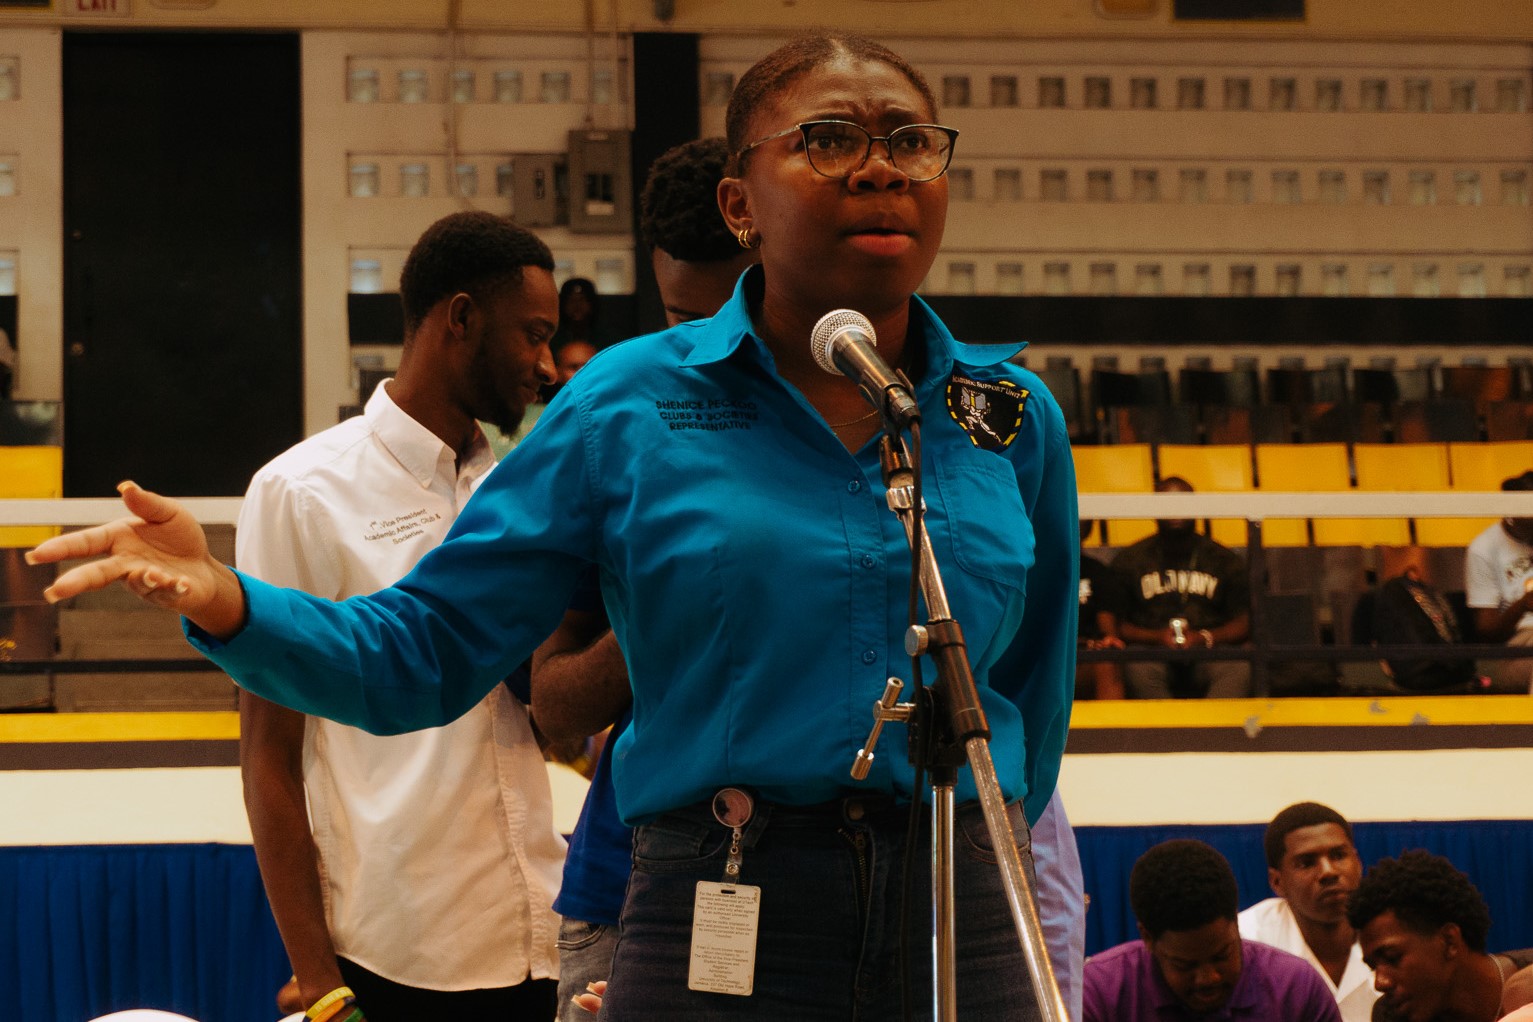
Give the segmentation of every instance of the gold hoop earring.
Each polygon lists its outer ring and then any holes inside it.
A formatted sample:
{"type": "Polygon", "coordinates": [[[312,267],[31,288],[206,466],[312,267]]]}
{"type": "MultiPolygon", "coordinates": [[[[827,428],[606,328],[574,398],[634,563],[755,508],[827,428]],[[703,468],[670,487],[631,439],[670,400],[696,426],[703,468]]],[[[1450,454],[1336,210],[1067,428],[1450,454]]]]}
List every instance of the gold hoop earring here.
{"type": "Polygon", "coordinates": [[[759,239],[753,239],[751,235],[751,229],[743,226],[737,234],[737,240],[742,249],[750,250],[755,248],[759,242],[759,239]]]}

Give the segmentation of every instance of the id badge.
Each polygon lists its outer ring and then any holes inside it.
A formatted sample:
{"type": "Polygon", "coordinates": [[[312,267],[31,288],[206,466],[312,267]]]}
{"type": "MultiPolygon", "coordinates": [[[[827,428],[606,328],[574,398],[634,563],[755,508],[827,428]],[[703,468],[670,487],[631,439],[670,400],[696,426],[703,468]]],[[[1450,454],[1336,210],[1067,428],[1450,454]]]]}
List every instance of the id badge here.
{"type": "Polygon", "coordinates": [[[695,897],[688,984],[689,990],[747,996],[753,992],[754,970],[759,924],[761,887],[728,883],[698,882],[695,897]]]}

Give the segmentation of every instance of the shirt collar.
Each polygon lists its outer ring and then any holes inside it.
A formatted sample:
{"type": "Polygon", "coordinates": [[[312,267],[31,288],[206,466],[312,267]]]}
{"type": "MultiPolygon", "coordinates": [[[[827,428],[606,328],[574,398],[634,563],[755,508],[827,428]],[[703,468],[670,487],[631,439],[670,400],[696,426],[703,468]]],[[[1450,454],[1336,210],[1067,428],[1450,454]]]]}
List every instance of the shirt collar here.
{"type": "Polygon", "coordinates": [[[461,474],[453,450],[435,434],[400,408],[387,392],[387,380],[379,383],[364,409],[366,422],[392,456],[426,489],[440,476],[451,485],[459,475],[481,474],[493,465],[493,456],[482,432],[476,426],[474,439],[462,462],[461,474]]]}
{"type": "MultiPolygon", "coordinates": [[[[978,367],[996,365],[1012,357],[1026,346],[1026,342],[995,344],[971,344],[956,340],[929,306],[918,295],[911,298],[910,330],[913,337],[924,338],[927,363],[918,389],[921,395],[951,374],[955,363],[978,367]]],[[[701,321],[710,325],[709,329],[698,329],[694,346],[680,364],[685,367],[703,365],[724,360],[735,352],[754,331],[750,311],[751,300],[761,296],[764,283],[762,268],[757,264],[742,274],[731,298],[710,321],[701,321]]]]}

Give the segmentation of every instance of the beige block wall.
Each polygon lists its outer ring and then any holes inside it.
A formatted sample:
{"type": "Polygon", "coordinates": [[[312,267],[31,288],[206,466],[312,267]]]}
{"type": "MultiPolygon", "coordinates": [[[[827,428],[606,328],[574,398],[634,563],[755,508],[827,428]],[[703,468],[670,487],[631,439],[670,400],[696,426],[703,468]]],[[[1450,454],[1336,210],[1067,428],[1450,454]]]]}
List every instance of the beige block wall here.
{"type": "Polygon", "coordinates": [[[62,387],[62,267],[63,209],[60,182],[62,161],[59,30],[42,25],[35,27],[0,27],[0,59],[11,58],[20,72],[18,98],[0,104],[0,161],[13,164],[16,194],[0,197],[0,251],[16,262],[18,305],[18,379],[14,394],[17,399],[42,400],[59,398],[62,387]]]}
{"type": "MultiPolygon", "coordinates": [[[[1256,294],[1284,294],[1280,270],[1298,269],[1297,294],[1333,294],[1344,272],[1346,294],[1416,293],[1426,266],[1443,296],[1481,287],[1490,296],[1526,293],[1533,270],[1533,219],[1526,198],[1502,205],[1501,174],[1520,174],[1533,189],[1533,114],[1491,112],[1500,81],[1521,81],[1523,107],[1533,99],[1532,7],[1484,0],[1453,6],[1310,0],[1308,20],[1296,23],[1170,23],[1168,0],[1147,20],[1099,18],[1092,0],[898,3],[803,0],[752,5],[681,0],[669,25],[658,23],[649,2],[568,4],[391,0],[362,8],[336,1],[213,0],[203,11],[159,0],[135,0],[121,17],[74,15],[62,0],[51,11],[0,14],[0,57],[20,55],[22,100],[0,104],[0,160],[13,153],[20,192],[0,201],[0,251],[16,251],[21,289],[21,397],[57,398],[62,390],[62,220],[59,182],[59,28],[292,28],[302,32],[306,427],[312,432],[334,421],[337,407],[355,401],[353,361],[357,356],[393,357],[393,349],[354,349],[346,341],[345,302],[353,260],[377,261],[382,289],[392,289],[408,245],[431,219],[466,205],[506,210],[494,187],[495,169],[518,153],[562,151],[565,132],[589,119],[599,128],[625,125],[628,31],[669,28],[702,33],[704,96],[712,74],[737,75],[788,32],[812,26],[878,27],[942,89],[944,78],[968,78],[973,103],[945,108],[941,117],[963,131],[955,168],[973,179],[973,197],[953,200],[946,243],[925,289],[932,293],[1054,293],[1047,266],[1069,266],[1068,293],[1236,293],[1249,266],[1256,294]],[[521,67],[527,91],[545,66],[571,71],[570,102],[501,104],[487,101],[496,67],[521,67]],[[347,73],[362,66],[377,69],[387,99],[402,68],[427,72],[430,103],[348,103],[347,73]],[[407,161],[428,164],[433,188],[424,199],[398,196],[399,169],[407,161]],[[381,196],[355,199],[347,193],[349,167],[363,161],[379,166],[381,196]],[[621,83],[614,103],[589,106],[587,62],[621,83]],[[480,193],[471,200],[450,193],[448,167],[459,161],[477,167],[480,193]],[[1401,110],[1407,77],[1431,80],[1433,112],[1401,110]],[[1292,113],[1264,108],[1273,77],[1294,78],[1297,103],[1292,113]],[[451,70],[474,71],[478,93],[474,103],[446,102],[451,70]],[[1250,79],[1252,110],[1223,110],[1225,78],[1250,79]],[[1181,78],[1205,81],[1205,109],[1174,110],[1181,78]],[[1392,110],[1360,110],[1362,82],[1385,79],[1392,110]],[[1161,109],[1129,109],[1134,78],[1154,78],[1161,109]],[[995,76],[1016,78],[1018,106],[991,107],[988,83],[995,76]],[[1085,78],[1111,80],[1112,108],[1084,109],[1085,78]],[[1481,111],[1449,112],[1453,84],[1474,80],[1481,111]],[[1340,81],[1344,103],[1338,112],[1315,111],[1317,82],[1340,81]],[[1065,108],[1040,108],[1041,77],[1065,79],[1065,108]],[[1231,171],[1252,175],[1252,202],[1230,202],[1226,182],[1231,171]],[[1433,174],[1435,203],[1411,205],[1411,174],[1433,174]],[[1206,202],[1182,201],[1182,172],[1205,174],[1206,202]],[[1089,200],[1088,174],[1112,172],[1113,201],[1089,200]],[[1297,174],[1299,202],[1278,202],[1274,174],[1297,174]],[[1479,174],[1481,201],[1459,204],[1456,177],[1479,174]],[[1370,203],[1366,175],[1388,174],[1391,202],[1370,203]],[[1322,201],[1321,174],[1343,175],[1343,202],[1322,201]],[[1156,174],[1158,198],[1134,198],[1135,171],[1156,174]],[[1065,174],[1067,201],[1045,199],[1044,175],[1065,174]],[[997,172],[1017,175],[1017,196],[997,195],[997,172]]],[[[542,230],[569,272],[595,277],[598,263],[618,266],[616,290],[632,287],[631,238],[542,230]]],[[[723,105],[715,96],[701,110],[705,134],[722,131],[723,105]]],[[[1448,346],[1449,361],[1481,351],[1448,346]]]]}

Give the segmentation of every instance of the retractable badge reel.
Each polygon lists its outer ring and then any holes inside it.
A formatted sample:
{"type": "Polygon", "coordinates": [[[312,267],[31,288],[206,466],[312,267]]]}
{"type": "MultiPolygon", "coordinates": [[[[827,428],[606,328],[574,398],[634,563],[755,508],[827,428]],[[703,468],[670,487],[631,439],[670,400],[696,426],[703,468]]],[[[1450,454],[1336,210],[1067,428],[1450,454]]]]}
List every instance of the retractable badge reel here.
{"type": "Polygon", "coordinates": [[[753,992],[754,968],[759,928],[760,887],[738,883],[743,863],[743,831],[754,815],[754,800],[750,794],[736,787],[718,790],[712,801],[712,813],[721,825],[731,829],[730,845],[722,883],[701,881],[696,885],[688,986],[691,990],[748,996],[753,992]]]}

